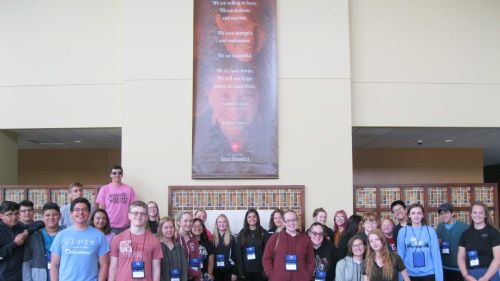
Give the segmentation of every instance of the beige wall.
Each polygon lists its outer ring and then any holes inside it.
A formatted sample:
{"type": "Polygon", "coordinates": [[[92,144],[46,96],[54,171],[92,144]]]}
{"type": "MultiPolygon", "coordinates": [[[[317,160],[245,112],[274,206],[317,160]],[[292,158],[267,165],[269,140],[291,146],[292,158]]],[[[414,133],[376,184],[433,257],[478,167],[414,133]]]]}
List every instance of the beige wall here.
{"type": "Polygon", "coordinates": [[[422,183],[478,183],[483,182],[483,158],[481,149],[409,149],[354,149],[353,154],[354,180],[354,184],[389,184],[422,183]]]}
{"type": "Polygon", "coordinates": [[[17,137],[13,134],[6,132],[0,131],[0,184],[17,184],[17,177],[18,173],[17,168],[18,159],[17,142],[17,137]]]}
{"type": "Polygon", "coordinates": [[[0,56],[0,95],[0,128],[122,127],[122,163],[126,172],[124,180],[135,186],[140,198],[146,200],[157,199],[162,213],[167,213],[167,185],[215,185],[304,184],[306,188],[306,211],[309,218],[314,207],[322,205],[330,212],[340,208],[352,210],[351,96],[348,4],[347,0],[318,0],[312,5],[306,1],[294,0],[278,0],[278,25],[279,142],[280,178],[275,180],[191,180],[192,69],[193,1],[154,0],[140,1],[63,1],[51,0],[41,5],[34,5],[28,1],[0,2],[0,33],[9,35],[9,43],[0,56]]]}
{"type": "Polygon", "coordinates": [[[383,0],[379,1],[350,0],[350,20],[353,126],[474,127],[500,127],[500,120],[497,116],[497,105],[500,101],[500,32],[497,27],[500,20],[500,1],[494,0],[474,1],[476,0],[407,1],[383,0]]]}
{"type": "Polygon", "coordinates": [[[18,184],[69,184],[76,181],[84,184],[100,184],[109,182],[109,167],[114,164],[120,164],[120,150],[115,149],[111,150],[103,149],[86,149],[82,150],[72,149],[53,149],[33,150],[19,150],[19,173],[18,184]]]}

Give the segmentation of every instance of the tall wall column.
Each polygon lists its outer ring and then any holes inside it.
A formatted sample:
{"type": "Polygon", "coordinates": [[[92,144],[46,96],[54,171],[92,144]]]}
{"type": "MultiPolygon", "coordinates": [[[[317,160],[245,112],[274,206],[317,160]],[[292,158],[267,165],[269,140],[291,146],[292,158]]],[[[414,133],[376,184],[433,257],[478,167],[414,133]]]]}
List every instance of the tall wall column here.
{"type": "Polygon", "coordinates": [[[0,184],[17,184],[18,168],[18,160],[17,137],[15,134],[6,132],[4,131],[0,131],[0,184]]]}

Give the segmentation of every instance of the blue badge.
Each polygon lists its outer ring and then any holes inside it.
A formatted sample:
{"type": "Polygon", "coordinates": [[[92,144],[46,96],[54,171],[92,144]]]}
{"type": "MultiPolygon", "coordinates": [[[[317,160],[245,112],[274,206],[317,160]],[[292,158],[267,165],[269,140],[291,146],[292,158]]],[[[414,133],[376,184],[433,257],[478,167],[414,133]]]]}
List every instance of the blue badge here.
{"type": "Polygon", "coordinates": [[[425,267],[425,256],[424,252],[420,251],[417,251],[413,253],[413,259],[414,267],[425,267]]]}
{"type": "Polygon", "coordinates": [[[322,281],[326,280],[326,272],[320,271],[316,271],[315,274],[315,281],[322,281]]]}
{"type": "Polygon", "coordinates": [[[199,258],[190,258],[189,263],[189,264],[193,270],[198,271],[200,265],[201,259],[199,258]]]}
{"type": "Polygon", "coordinates": [[[132,278],[135,279],[141,279],[145,278],[145,272],[144,261],[133,261],[131,265],[132,267],[132,278]]]}
{"type": "Polygon", "coordinates": [[[289,271],[297,271],[297,256],[295,255],[286,255],[285,258],[285,262],[286,270],[289,271]]]}
{"type": "Polygon", "coordinates": [[[450,243],[446,241],[443,241],[441,245],[441,253],[444,254],[450,254],[450,243]]]}
{"type": "Polygon", "coordinates": [[[255,260],[256,258],[256,254],[255,254],[256,252],[255,247],[247,247],[246,250],[247,256],[247,260],[255,260]]]}
{"type": "Polygon", "coordinates": [[[224,254],[220,254],[216,255],[216,266],[220,268],[223,268],[225,265],[225,258],[224,254]]]}
{"type": "Polygon", "coordinates": [[[469,262],[471,267],[479,266],[479,259],[478,252],[474,250],[472,250],[467,252],[469,258],[469,262]]]}
{"type": "Polygon", "coordinates": [[[177,268],[172,268],[174,269],[170,269],[170,281],[180,281],[180,277],[181,273],[179,269],[177,268]]]}

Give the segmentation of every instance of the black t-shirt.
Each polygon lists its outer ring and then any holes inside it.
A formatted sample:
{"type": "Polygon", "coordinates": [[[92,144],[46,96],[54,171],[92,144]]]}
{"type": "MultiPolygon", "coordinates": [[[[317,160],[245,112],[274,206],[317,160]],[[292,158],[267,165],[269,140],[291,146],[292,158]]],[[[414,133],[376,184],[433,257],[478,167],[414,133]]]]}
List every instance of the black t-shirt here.
{"type": "MultiPolygon", "coordinates": [[[[392,278],[388,279],[384,278],[383,272],[383,268],[380,267],[374,262],[370,276],[369,275],[370,280],[385,281],[398,281],[398,273],[406,269],[405,265],[400,256],[395,253],[391,252],[389,252],[391,256],[391,259],[393,264],[391,266],[395,267],[396,270],[393,275],[392,278]]],[[[366,263],[363,269],[363,274],[367,276],[366,269],[366,263]]]]}
{"type": "Polygon", "coordinates": [[[202,257],[203,261],[203,265],[202,270],[201,268],[202,273],[208,273],[208,270],[209,256],[215,254],[215,250],[214,246],[211,242],[204,240],[200,240],[199,243],[200,256],[202,257]]]}
{"type": "Polygon", "coordinates": [[[493,247],[500,245],[500,235],[499,231],[490,225],[486,225],[482,230],[478,230],[473,227],[471,227],[465,231],[462,235],[460,239],[459,246],[466,248],[466,260],[467,268],[471,268],[469,259],[468,254],[469,251],[477,251],[479,258],[479,267],[488,268],[494,258],[493,253],[493,247]]]}
{"type": "Polygon", "coordinates": [[[333,243],[325,239],[321,245],[318,249],[314,249],[315,257],[315,272],[319,271],[326,272],[326,280],[331,281],[335,279],[335,272],[337,261],[337,248],[333,244],[333,243]]]}

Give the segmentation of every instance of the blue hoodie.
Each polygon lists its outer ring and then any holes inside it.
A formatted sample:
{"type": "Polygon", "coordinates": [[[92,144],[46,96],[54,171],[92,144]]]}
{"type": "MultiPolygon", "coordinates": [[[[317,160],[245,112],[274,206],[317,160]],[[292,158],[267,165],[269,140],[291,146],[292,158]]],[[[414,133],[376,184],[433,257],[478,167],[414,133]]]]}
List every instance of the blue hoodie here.
{"type": "Polygon", "coordinates": [[[425,276],[435,274],[435,281],[443,281],[443,274],[441,258],[438,239],[434,228],[424,225],[419,227],[405,226],[399,231],[397,239],[397,251],[403,260],[409,275],[418,277],[421,276],[425,276]],[[414,267],[414,252],[422,252],[425,257],[425,265],[422,267],[414,267]]]}

